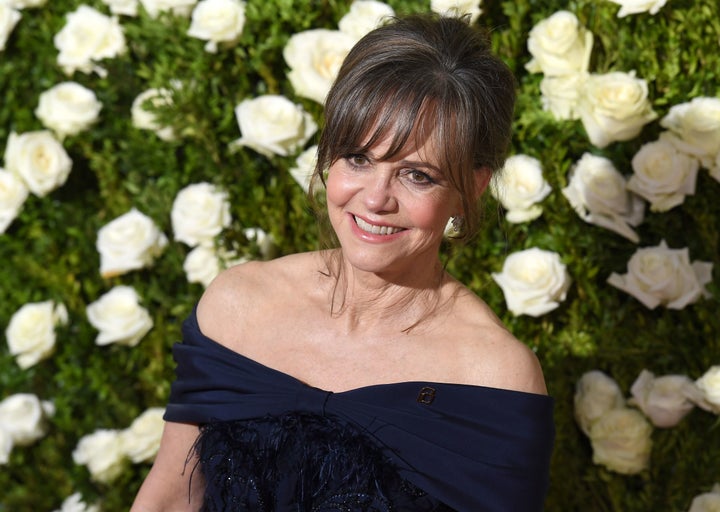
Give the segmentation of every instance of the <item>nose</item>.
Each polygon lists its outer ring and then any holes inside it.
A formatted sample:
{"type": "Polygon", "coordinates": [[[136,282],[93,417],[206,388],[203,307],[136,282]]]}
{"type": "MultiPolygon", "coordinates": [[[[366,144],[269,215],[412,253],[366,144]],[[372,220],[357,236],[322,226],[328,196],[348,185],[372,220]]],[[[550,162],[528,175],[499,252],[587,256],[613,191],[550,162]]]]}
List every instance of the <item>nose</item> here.
{"type": "Polygon", "coordinates": [[[388,173],[376,172],[370,173],[365,187],[364,202],[369,211],[377,212],[390,211],[394,211],[397,207],[397,200],[394,192],[392,175],[388,173]]]}

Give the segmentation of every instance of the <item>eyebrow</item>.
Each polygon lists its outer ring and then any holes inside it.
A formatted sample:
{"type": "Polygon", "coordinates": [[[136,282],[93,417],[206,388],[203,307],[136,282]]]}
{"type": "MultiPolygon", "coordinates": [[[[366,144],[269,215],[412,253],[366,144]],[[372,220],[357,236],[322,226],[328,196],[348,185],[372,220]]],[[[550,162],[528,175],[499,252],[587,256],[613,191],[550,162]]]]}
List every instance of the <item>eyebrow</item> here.
{"type": "MultiPolygon", "coordinates": [[[[421,167],[430,169],[440,174],[443,174],[440,168],[437,166],[428,162],[422,161],[411,160],[403,159],[397,163],[404,166],[413,167],[421,167]]],[[[376,155],[371,152],[372,151],[367,151],[365,154],[366,157],[373,161],[379,161],[376,155]]]]}
{"type": "Polygon", "coordinates": [[[421,161],[405,160],[401,160],[399,163],[406,166],[413,167],[421,167],[428,168],[437,172],[438,173],[442,174],[440,168],[433,164],[427,162],[421,161]]]}

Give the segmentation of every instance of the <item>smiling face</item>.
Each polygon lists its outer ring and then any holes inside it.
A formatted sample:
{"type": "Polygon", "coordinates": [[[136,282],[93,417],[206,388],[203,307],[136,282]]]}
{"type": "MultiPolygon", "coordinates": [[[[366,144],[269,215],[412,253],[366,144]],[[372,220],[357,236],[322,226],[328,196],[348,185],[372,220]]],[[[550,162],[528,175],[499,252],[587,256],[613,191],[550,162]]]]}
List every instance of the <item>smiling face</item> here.
{"type": "Polygon", "coordinates": [[[466,20],[451,17],[418,15],[395,19],[366,34],[348,53],[326,98],[324,108],[325,125],[318,142],[317,163],[312,182],[312,190],[318,190],[328,169],[349,154],[358,153],[357,147],[365,147],[359,153],[364,154],[380,145],[389,133],[394,137],[387,155],[393,156],[414,137],[430,134],[440,143],[435,149],[434,160],[462,196],[463,228],[456,238],[461,242],[469,241],[477,232],[482,215],[478,200],[484,183],[494,171],[501,168],[510,142],[516,83],[512,70],[492,53],[490,33],[469,25],[466,20]]]}
{"type": "Polygon", "coordinates": [[[460,195],[451,185],[437,164],[436,151],[431,137],[417,144],[409,144],[388,159],[382,158],[388,151],[393,137],[388,136],[364,152],[350,153],[337,159],[330,167],[327,179],[327,203],[329,218],[342,248],[345,261],[358,270],[384,275],[412,275],[439,265],[438,253],[448,219],[462,211],[460,195]]]}

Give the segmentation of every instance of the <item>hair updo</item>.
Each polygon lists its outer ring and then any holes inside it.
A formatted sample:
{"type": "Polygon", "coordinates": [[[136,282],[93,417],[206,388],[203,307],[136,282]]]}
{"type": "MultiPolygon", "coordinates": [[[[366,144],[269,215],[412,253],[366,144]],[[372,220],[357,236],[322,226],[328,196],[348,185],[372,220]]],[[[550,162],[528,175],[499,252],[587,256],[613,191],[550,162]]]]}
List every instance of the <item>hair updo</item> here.
{"type": "Polygon", "coordinates": [[[365,35],[348,53],[325,102],[325,125],[319,141],[318,156],[313,182],[323,181],[324,172],[338,159],[353,153],[364,153],[389,135],[393,137],[386,154],[377,156],[381,159],[389,159],[403,149],[413,136],[417,148],[431,136],[435,139],[439,167],[461,195],[465,219],[463,233],[458,237],[465,240],[476,233],[479,220],[475,173],[496,171],[502,167],[510,141],[515,99],[515,78],[508,66],[491,52],[489,33],[469,25],[466,18],[443,17],[426,14],[397,18],[365,35]]]}

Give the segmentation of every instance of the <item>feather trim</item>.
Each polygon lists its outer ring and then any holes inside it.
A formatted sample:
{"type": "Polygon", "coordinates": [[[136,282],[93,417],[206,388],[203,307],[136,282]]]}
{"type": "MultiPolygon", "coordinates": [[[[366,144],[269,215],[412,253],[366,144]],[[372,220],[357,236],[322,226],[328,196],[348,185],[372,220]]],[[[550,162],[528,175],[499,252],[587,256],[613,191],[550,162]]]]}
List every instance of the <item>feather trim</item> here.
{"type": "Polygon", "coordinates": [[[227,511],[292,512],[370,512],[431,511],[450,510],[401,477],[392,463],[379,447],[356,426],[331,417],[295,411],[284,415],[251,420],[212,422],[202,426],[194,448],[206,486],[203,512],[227,511]]]}

